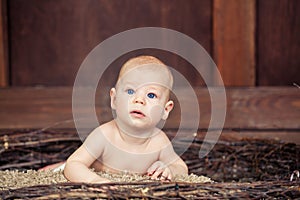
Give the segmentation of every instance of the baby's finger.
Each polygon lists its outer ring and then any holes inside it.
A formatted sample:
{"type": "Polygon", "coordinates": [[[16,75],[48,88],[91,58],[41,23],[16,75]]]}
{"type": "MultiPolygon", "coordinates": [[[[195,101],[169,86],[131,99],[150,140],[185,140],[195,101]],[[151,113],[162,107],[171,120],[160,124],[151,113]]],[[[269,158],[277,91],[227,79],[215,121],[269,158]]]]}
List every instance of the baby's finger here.
{"type": "Polygon", "coordinates": [[[160,179],[161,180],[171,180],[171,175],[169,170],[167,169],[165,169],[162,173],[160,179]]]}
{"type": "Polygon", "coordinates": [[[151,175],[158,169],[159,165],[158,163],[155,163],[149,167],[147,171],[147,174],[150,175],[151,175]]]}
{"type": "Polygon", "coordinates": [[[151,177],[151,179],[158,179],[159,176],[163,173],[163,169],[162,168],[158,168],[153,174],[151,177]]]}
{"type": "Polygon", "coordinates": [[[170,173],[168,176],[168,180],[171,181],[172,179],[172,175],[170,173]]]}

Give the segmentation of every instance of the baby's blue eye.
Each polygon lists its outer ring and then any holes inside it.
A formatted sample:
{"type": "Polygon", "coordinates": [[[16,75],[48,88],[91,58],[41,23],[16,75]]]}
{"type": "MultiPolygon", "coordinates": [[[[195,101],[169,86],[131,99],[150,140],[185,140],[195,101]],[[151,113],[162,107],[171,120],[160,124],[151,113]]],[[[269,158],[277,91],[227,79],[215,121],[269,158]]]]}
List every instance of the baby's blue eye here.
{"type": "Polygon", "coordinates": [[[134,90],[133,89],[129,89],[128,88],[127,93],[130,95],[134,94],[134,90]]]}
{"type": "Polygon", "coordinates": [[[157,97],[156,94],[152,93],[149,93],[146,95],[150,98],[156,98],[157,97]]]}

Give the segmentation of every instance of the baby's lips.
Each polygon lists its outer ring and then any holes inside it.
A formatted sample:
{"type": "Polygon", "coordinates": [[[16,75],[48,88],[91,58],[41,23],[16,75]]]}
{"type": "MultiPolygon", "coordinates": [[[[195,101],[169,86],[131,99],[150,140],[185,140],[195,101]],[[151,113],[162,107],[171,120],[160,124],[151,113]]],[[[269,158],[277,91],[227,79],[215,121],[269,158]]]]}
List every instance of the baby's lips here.
{"type": "Polygon", "coordinates": [[[138,117],[145,117],[145,114],[142,112],[138,110],[134,110],[129,113],[131,114],[138,117]]]}

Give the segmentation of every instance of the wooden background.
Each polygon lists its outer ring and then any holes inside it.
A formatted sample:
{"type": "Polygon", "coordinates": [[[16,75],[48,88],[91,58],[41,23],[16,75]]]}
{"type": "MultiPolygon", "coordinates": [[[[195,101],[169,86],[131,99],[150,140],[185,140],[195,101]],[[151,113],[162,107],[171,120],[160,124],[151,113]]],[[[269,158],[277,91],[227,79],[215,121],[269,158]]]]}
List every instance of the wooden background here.
{"type": "MultiPolygon", "coordinates": [[[[0,0],[0,88],[0,130],[11,129],[57,127],[65,129],[74,128],[72,121],[72,87],[77,71],[84,59],[95,46],[113,35],[129,29],[149,26],[170,28],[188,35],[201,44],[215,61],[225,84],[227,95],[227,112],[225,124],[222,134],[241,136],[255,136],[280,139],[300,143],[300,90],[296,86],[300,84],[300,1],[296,0],[0,0]]],[[[210,121],[210,98],[202,78],[188,62],[176,55],[159,50],[145,49],[125,54],[111,64],[99,84],[105,86],[112,86],[121,64],[129,57],[144,53],[155,55],[182,73],[196,89],[201,110],[201,118],[199,124],[199,132],[205,133],[210,121]]],[[[111,119],[108,95],[98,95],[96,108],[100,123],[111,119]]],[[[165,126],[171,132],[175,130],[181,114],[176,107],[165,126]]]]}
{"type": "MultiPolygon", "coordinates": [[[[200,43],[213,58],[219,69],[226,86],[291,86],[295,83],[300,84],[300,36],[300,2],[296,0],[179,0],[40,0],[0,0],[1,11],[0,30],[0,83],[1,87],[14,86],[72,86],[79,66],[90,51],[97,45],[114,34],[133,28],[149,26],[163,27],[173,29],[188,35],[200,43]]],[[[122,62],[130,56],[145,53],[156,55],[188,77],[192,85],[200,86],[204,84],[202,79],[186,61],[167,52],[148,50],[128,53],[116,61],[109,71],[104,82],[111,83],[112,76],[116,74],[122,62]]]]}

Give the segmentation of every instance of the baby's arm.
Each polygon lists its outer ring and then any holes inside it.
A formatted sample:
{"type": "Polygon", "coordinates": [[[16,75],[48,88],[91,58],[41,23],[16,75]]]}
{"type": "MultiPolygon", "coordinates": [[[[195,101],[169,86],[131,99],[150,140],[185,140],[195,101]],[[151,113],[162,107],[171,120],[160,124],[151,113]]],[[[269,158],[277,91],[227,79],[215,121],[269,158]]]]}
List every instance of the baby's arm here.
{"type": "Polygon", "coordinates": [[[171,143],[168,146],[162,150],[160,156],[160,160],[168,165],[168,167],[170,170],[173,176],[175,175],[188,174],[188,168],[184,161],[176,154],[171,143]]]}
{"type": "Polygon", "coordinates": [[[66,165],[64,170],[64,174],[67,179],[72,182],[81,182],[96,183],[109,182],[109,180],[102,178],[95,173],[90,170],[89,168],[95,160],[96,159],[92,156],[90,154],[86,149],[87,148],[83,145],[75,151],[67,160],[66,165]]]}
{"type": "Polygon", "coordinates": [[[159,160],[152,164],[152,165],[147,171],[150,176],[151,174],[151,178],[155,179],[159,177],[161,178],[159,179],[171,179],[173,176],[183,174],[188,174],[188,168],[184,161],[176,154],[171,143],[167,137],[165,137],[164,140],[166,142],[162,142],[165,144],[161,144],[161,146],[165,146],[161,151],[160,153],[159,160]]]}
{"type": "Polygon", "coordinates": [[[103,150],[103,146],[102,144],[103,140],[101,132],[97,131],[97,129],[95,129],[88,137],[84,143],[67,159],[66,164],[64,171],[64,174],[67,179],[72,182],[79,182],[98,183],[109,182],[109,180],[107,179],[102,178],[95,173],[90,170],[89,167],[93,164],[97,157],[101,155],[103,150]],[[93,155],[90,153],[93,152],[93,155]]]}

